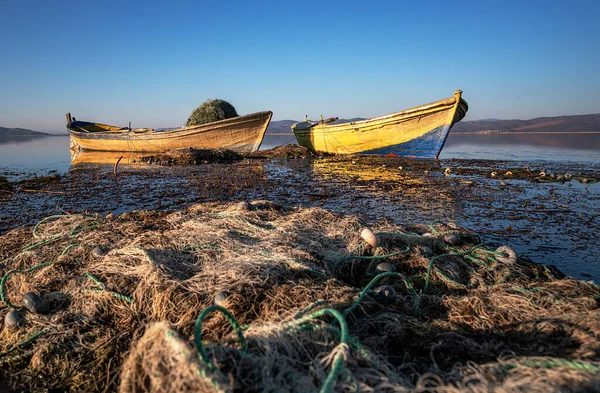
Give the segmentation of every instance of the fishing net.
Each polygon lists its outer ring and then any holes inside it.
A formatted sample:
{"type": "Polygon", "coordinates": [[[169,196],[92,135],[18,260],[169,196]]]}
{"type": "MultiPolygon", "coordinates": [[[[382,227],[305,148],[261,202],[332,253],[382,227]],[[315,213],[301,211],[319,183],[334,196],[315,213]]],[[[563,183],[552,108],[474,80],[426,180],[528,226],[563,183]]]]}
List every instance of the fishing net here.
{"type": "Polygon", "coordinates": [[[186,123],[186,126],[194,126],[231,118],[239,116],[238,115],[234,107],[226,101],[219,99],[214,99],[210,100],[207,100],[192,112],[186,123]]]}
{"type": "Polygon", "coordinates": [[[131,212],[112,219],[95,216],[69,215],[48,217],[33,228],[14,229],[0,238],[2,317],[19,306],[22,295],[33,290],[49,302],[49,314],[25,313],[25,325],[17,329],[3,328],[0,334],[0,372],[12,388],[37,392],[52,390],[144,392],[183,391],[305,392],[309,391],[388,392],[429,391],[441,392],[592,391],[600,386],[599,289],[595,284],[564,277],[557,270],[513,253],[511,249],[485,243],[475,234],[442,222],[397,226],[382,220],[371,228],[379,241],[373,246],[360,237],[364,223],[356,216],[335,214],[320,208],[287,208],[266,200],[234,203],[202,203],[177,212],[131,212]]]}

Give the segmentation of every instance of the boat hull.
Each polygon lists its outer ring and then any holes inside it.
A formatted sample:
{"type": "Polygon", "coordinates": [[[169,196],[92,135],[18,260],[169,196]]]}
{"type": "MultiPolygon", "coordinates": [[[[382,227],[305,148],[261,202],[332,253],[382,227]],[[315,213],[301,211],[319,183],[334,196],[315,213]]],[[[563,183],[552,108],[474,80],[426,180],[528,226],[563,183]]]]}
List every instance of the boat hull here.
{"type": "Polygon", "coordinates": [[[182,148],[209,149],[226,149],[241,153],[252,152],[259,149],[272,116],[272,112],[266,111],[186,128],[159,131],[151,129],[132,130],[92,123],[78,122],[69,123],[68,127],[71,138],[71,148],[92,151],[103,151],[149,153],[164,152],[170,150],[182,148]],[[110,128],[104,132],[102,128],[110,128]],[[93,132],[85,132],[90,128],[93,132]]]}
{"type": "Polygon", "coordinates": [[[315,152],[335,154],[353,154],[357,153],[366,154],[393,155],[417,158],[438,158],[452,126],[464,117],[468,109],[468,105],[461,97],[462,91],[457,91],[453,97],[392,114],[355,122],[329,125],[320,123],[308,129],[292,129],[299,144],[315,152]]]}

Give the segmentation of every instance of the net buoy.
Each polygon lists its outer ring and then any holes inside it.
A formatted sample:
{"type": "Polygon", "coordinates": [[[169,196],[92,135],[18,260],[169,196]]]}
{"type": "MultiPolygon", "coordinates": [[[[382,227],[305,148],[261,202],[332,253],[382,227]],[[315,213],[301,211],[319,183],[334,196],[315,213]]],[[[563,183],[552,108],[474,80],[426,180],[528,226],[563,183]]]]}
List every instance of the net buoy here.
{"type": "Polygon", "coordinates": [[[459,235],[455,233],[448,233],[443,236],[443,240],[446,244],[457,246],[455,245],[460,245],[461,241],[461,239],[459,235]]]}
{"type": "Polygon", "coordinates": [[[384,304],[388,304],[394,302],[396,299],[396,292],[394,288],[388,285],[376,287],[373,291],[373,298],[378,302],[384,304]]]}
{"type": "Polygon", "coordinates": [[[370,245],[374,248],[379,246],[380,242],[378,237],[368,228],[364,228],[361,232],[360,237],[364,240],[370,245]]]}
{"type": "Polygon", "coordinates": [[[495,256],[498,261],[502,263],[516,263],[518,257],[516,251],[512,248],[508,246],[501,246],[496,249],[496,253],[500,253],[505,255],[497,255],[495,256]]]}
{"type": "Polygon", "coordinates": [[[93,248],[91,252],[92,256],[96,258],[100,258],[106,255],[108,252],[109,251],[107,247],[101,246],[97,246],[93,248]]]}
{"type": "Polygon", "coordinates": [[[226,290],[221,290],[215,295],[213,303],[218,306],[225,307],[226,307],[226,303],[230,294],[230,292],[226,290]]]}
{"type": "Polygon", "coordinates": [[[388,272],[396,272],[396,267],[392,263],[386,262],[381,262],[383,263],[379,263],[376,267],[376,273],[377,275],[388,272]]]}
{"type": "Polygon", "coordinates": [[[4,323],[7,328],[12,331],[16,330],[21,326],[24,324],[25,320],[24,316],[20,311],[16,310],[13,309],[6,314],[5,318],[4,323]]]}
{"type": "Polygon", "coordinates": [[[46,314],[49,310],[49,306],[47,301],[34,292],[29,292],[22,296],[21,304],[29,311],[33,313],[40,314],[46,314]]]}

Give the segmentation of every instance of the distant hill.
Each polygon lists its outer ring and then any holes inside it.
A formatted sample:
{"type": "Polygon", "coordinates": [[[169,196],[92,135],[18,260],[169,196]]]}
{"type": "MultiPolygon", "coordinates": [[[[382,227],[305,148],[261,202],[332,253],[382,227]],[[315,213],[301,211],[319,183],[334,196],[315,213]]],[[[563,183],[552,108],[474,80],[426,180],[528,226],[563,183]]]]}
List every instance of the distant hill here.
{"type": "Polygon", "coordinates": [[[0,127],[0,136],[48,136],[51,134],[44,133],[42,132],[19,128],[10,128],[0,127]]]}
{"type": "MultiPolygon", "coordinates": [[[[517,119],[505,120],[492,118],[472,121],[462,121],[456,124],[452,129],[452,133],[471,132],[493,131],[508,132],[566,132],[570,133],[587,132],[600,132],[600,114],[591,114],[587,115],[581,115],[550,117],[543,117],[527,120],[521,120],[517,119]]],[[[271,122],[267,130],[267,134],[292,134],[291,126],[299,120],[282,120],[271,122]]],[[[364,120],[364,118],[354,118],[350,119],[340,119],[333,123],[340,123],[364,120]]]]}
{"type": "Polygon", "coordinates": [[[589,115],[559,116],[557,117],[543,117],[527,120],[520,120],[516,119],[512,120],[486,119],[466,122],[462,121],[456,124],[452,129],[452,133],[490,131],[513,132],[567,132],[571,133],[584,132],[600,132],[600,114],[591,114],[589,115]]]}
{"type": "Polygon", "coordinates": [[[278,121],[271,121],[267,129],[266,134],[280,134],[284,133],[292,135],[291,126],[299,121],[297,120],[280,120],[278,121]]]}

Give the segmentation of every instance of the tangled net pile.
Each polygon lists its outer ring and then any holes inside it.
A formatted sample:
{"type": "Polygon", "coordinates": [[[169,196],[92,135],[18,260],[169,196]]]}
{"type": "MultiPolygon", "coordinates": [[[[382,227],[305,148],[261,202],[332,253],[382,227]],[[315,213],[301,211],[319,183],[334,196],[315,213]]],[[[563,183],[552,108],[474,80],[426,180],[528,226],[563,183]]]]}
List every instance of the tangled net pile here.
{"type": "Polygon", "coordinates": [[[236,109],[227,101],[219,99],[209,99],[204,102],[191,113],[185,125],[190,126],[200,125],[226,119],[232,118],[238,116],[236,109]]]}
{"type": "Polygon", "coordinates": [[[50,217],[32,228],[15,229],[0,238],[2,318],[13,308],[19,308],[22,295],[33,290],[50,303],[48,314],[25,313],[25,324],[18,329],[3,328],[0,334],[0,371],[12,388],[38,392],[50,390],[144,392],[202,391],[207,392],[331,392],[509,392],[596,391],[600,390],[599,289],[594,284],[560,276],[558,272],[514,254],[508,249],[482,244],[476,235],[442,223],[398,227],[381,221],[373,228],[380,244],[370,245],[359,235],[363,225],[357,217],[337,215],[319,208],[286,209],[265,200],[232,204],[205,203],[177,212],[132,212],[113,219],[73,215],[50,217]]]}

